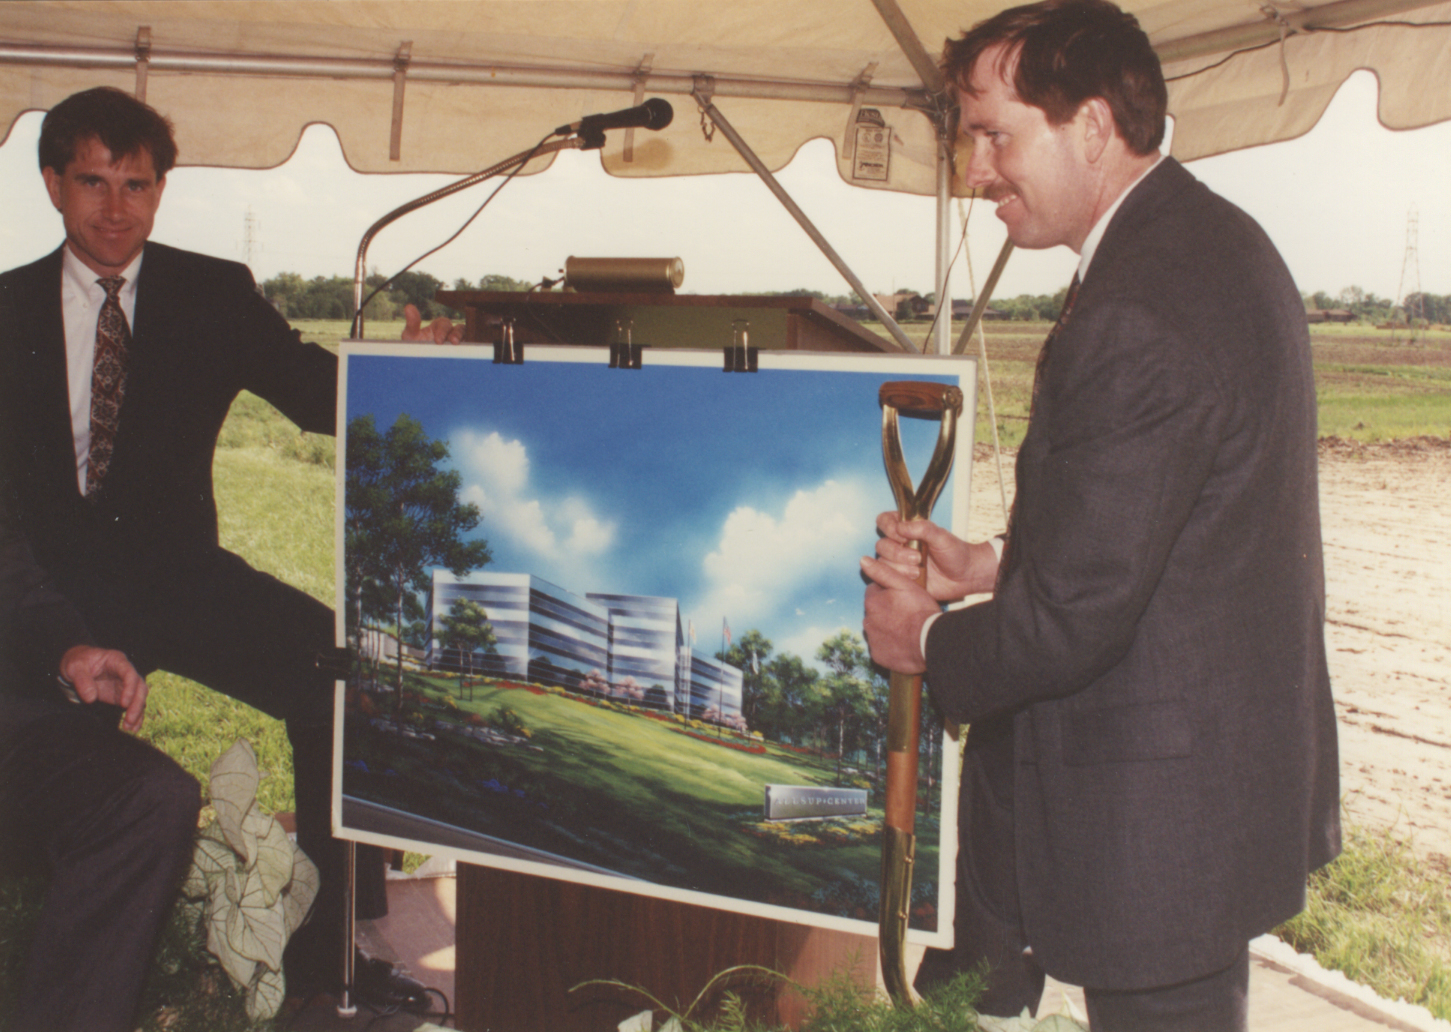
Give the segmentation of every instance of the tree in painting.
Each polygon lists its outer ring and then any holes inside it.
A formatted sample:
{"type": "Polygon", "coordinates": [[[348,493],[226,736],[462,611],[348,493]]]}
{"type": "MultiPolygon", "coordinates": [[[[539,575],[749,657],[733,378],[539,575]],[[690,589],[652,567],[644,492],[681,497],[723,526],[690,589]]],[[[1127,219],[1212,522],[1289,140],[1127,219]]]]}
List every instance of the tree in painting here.
{"type": "Polygon", "coordinates": [[[460,686],[460,697],[467,690],[469,701],[473,698],[473,675],[474,660],[476,652],[497,653],[497,639],[484,609],[475,601],[461,597],[454,600],[448,613],[442,618],[439,638],[443,647],[459,651],[464,660],[465,668],[463,680],[460,686]]]}
{"type": "Polygon", "coordinates": [[[460,473],[439,467],[448,456],[447,444],[429,438],[418,421],[405,413],[384,433],[379,433],[371,415],[361,415],[349,420],[347,442],[345,551],[348,594],[361,596],[369,579],[385,587],[392,606],[400,641],[395,679],[398,704],[403,699],[402,639],[411,600],[416,604],[416,593],[429,589],[431,567],[440,566],[461,577],[491,561],[487,541],[463,539],[481,521],[477,506],[459,503],[460,473]]]}

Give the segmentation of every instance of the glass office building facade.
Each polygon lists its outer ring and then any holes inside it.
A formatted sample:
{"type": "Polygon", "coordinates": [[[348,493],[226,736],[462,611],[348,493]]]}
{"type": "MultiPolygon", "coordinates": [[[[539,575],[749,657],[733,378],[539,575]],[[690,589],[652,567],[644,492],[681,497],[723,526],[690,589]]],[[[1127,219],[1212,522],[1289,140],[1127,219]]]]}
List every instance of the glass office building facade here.
{"type": "Polygon", "coordinates": [[[609,680],[612,685],[658,709],[677,711],[679,698],[680,654],[684,641],[677,601],[673,598],[597,593],[587,593],[586,599],[607,608],[609,615],[609,680]]]}
{"type": "Polygon", "coordinates": [[[691,654],[689,697],[687,716],[698,719],[708,719],[734,724],[740,719],[743,695],[743,673],[739,668],[699,654],[691,654]]]}
{"type": "Polygon", "coordinates": [[[451,670],[467,669],[469,659],[457,650],[442,647],[443,619],[459,597],[481,605],[496,637],[496,653],[475,652],[471,669],[485,675],[558,686],[573,691],[593,692],[696,718],[718,709],[729,723],[740,718],[742,691],[742,671],[693,652],[684,637],[677,599],[597,592],[579,595],[530,574],[479,572],[461,578],[436,568],[426,612],[432,635],[428,655],[429,666],[451,670]]]}
{"type": "Polygon", "coordinates": [[[456,650],[444,649],[439,639],[445,617],[456,599],[466,598],[482,606],[497,641],[497,654],[474,653],[473,669],[488,675],[553,685],[574,690],[592,670],[609,670],[609,612],[599,605],[530,574],[478,573],[462,578],[436,568],[426,614],[432,631],[428,659],[430,665],[459,671],[467,666],[466,658],[456,650]]]}

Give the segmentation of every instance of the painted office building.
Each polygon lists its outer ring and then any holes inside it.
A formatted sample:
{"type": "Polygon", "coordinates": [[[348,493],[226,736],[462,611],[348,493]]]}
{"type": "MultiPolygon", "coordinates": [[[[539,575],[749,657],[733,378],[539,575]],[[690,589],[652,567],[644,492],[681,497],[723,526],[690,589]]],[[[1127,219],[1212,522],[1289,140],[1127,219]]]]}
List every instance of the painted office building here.
{"type": "Polygon", "coordinates": [[[708,714],[714,719],[713,711],[722,714],[723,723],[745,725],[740,721],[743,695],[743,671],[736,667],[699,654],[693,654],[691,658],[689,686],[689,715],[698,718],[708,714]]]}
{"type": "Polygon", "coordinates": [[[741,713],[742,671],[693,652],[683,635],[678,602],[672,598],[604,593],[576,594],[533,575],[481,571],[461,578],[436,568],[426,613],[432,632],[427,663],[440,669],[464,670],[468,660],[455,649],[445,649],[439,640],[444,618],[457,598],[468,598],[483,608],[496,637],[497,653],[475,653],[471,669],[487,675],[553,685],[576,691],[591,691],[698,718],[708,710],[719,709],[731,723],[741,713]]]}

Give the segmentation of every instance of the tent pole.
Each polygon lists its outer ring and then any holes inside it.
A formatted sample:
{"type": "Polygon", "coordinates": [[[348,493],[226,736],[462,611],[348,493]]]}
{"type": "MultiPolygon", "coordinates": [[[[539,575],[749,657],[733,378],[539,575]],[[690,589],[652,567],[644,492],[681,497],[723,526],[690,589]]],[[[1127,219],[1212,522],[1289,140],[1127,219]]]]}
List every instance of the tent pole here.
{"type": "Polygon", "coordinates": [[[921,349],[908,337],[896,321],[867,289],[860,280],[780,184],[761,160],[710,100],[708,90],[697,88],[695,99],[705,113],[794,218],[827,258],[843,276],[900,346],[909,353],[920,353],[921,349]]]}
{"type": "Polygon", "coordinates": [[[952,156],[948,141],[939,134],[937,167],[936,222],[936,283],[937,317],[933,325],[932,341],[925,348],[928,352],[942,355],[949,354],[951,349],[952,298],[950,284],[952,233],[951,204],[952,156]]]}
{"type": "Polygon", "coordinates": [[[935,282],[938,316],[934,322],[931,339],[923,343],[929,353],[948,354],[950,347],[951,293],[948,281],[951,255],[951,224],[950,213],[952,154],[950,149],[947,113],[950,105],[944,76],[934,56],[928,51],[896,0],[872,0],[878,13],[922,82],[929,104],[924,110],[937,129],[938,141],[936,192],[936,249],[935,282]],[[947,317],[942,319],[945,304],[947,317]]]}
{"type": "Polygon", "coordinates": [[[1012,240],[1006,239],[994,265],[976,300],[972,311],[952,352],[958,355],[965,354],[968,342],[983,316],[1000,277],[1014,248],[1012,240]]]}

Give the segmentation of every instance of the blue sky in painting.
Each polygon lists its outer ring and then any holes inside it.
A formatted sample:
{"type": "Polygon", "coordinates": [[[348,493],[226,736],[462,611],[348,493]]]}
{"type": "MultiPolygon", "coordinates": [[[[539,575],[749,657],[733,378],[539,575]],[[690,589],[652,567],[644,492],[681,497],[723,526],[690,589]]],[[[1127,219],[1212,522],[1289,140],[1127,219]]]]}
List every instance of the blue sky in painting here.
{"type": "MultiPolygon", "coordinates": [[[[860,633],[862,588],[856,560],[875,546],[874,518],[894,503],[882,466],[877,388],[884,380],[936,378],[954,382],[960,365],[945,363],[940,377],[924,377],[920,358],[904,373],[783,369],[728,375],[715,366],[670,366],[647,355],[642,371],[613,370],[599,362],[527,362],[517,367],[416,352],[410,357],[353,353],[348,362],[347,415],[372,414],[383,431],[403,412],[419,420],[429,435],[449,443],[449,464],[463,475],[462,499],[477,504],[484,516],[476,534],[489,540],[495,571],[533,573],[575,592],[603,591],[676,597],[697,631],[699,649],[719,649],[723,619],[736,635],[755,626],[782,651],[811,660],[820,642],[844,626],[860,633]]],[[[904,450],[915,475],[925,466],[935,438],[936,423],[902,419],[904,450]]],[[[934,515],[947,523],[952,489],[947,488],[934,515]]]]}

